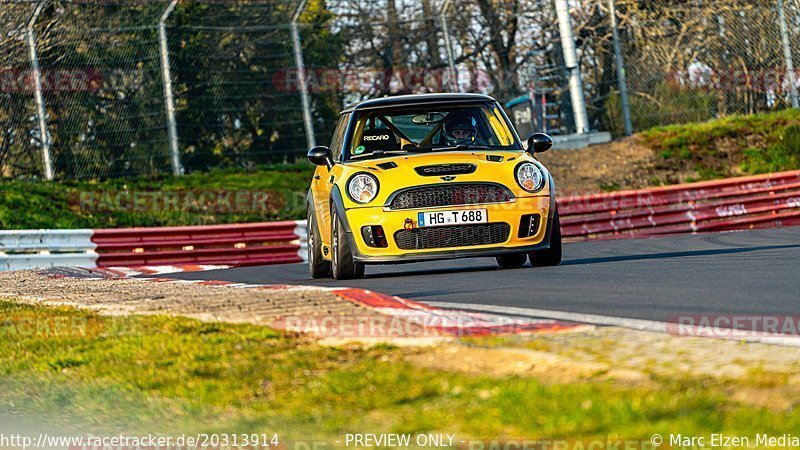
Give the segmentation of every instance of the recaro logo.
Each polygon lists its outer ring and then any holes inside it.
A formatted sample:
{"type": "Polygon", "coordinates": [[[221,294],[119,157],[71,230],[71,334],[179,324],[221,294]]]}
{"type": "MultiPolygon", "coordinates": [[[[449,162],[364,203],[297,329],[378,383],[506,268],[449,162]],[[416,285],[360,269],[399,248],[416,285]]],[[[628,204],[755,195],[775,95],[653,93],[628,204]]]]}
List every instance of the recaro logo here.
{"type": "Polygon", "coordinates": [[[385,140],[389,140],[389,136],[387,135],[380,135],[376,136],[364,136],[364,141],[372,141],[385,140]]]}

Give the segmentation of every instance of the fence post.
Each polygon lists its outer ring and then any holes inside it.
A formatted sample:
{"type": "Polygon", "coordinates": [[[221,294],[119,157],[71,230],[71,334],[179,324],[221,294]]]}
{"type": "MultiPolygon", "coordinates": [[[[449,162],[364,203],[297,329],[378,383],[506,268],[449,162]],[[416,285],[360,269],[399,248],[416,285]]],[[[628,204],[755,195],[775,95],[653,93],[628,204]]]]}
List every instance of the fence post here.
{"type": "Polygon", "coordinates": [[[42,78],[38,58],[34,28],[35,23],[43,10],[46,0],[39,0],[27,25],[26,31],[27,42],[34,86],[34,91],[38,120],[38,124],[42,154],[44,174],[46,180],[52,180],[54,176],[53,172],[50,148],[50,139],[46,116],[46,108],[43,95],[42,78]]]}
{"type": "Polygon", "coordinates": [[[633,131],[627,87],[626,75],[619,36],[618,26],[616,14],[615,0],[609,0],[609,11],[611,22],[614,51],[617,75],[618,87],[619,88],[624,125],[624,132],[626,136],[632,135],[633,131]]]}
{"type": "Polygon", "coordinates": [[[567,0],[555,0],[557,14],[558,18],[561,41],[566,67],[569,71],[569,84],[574,118],[578,134],[584,134],[589,132],[589,124],[583,91],[580,69],[578,63],[573,31],[567,0]]]}
{"type": "Polygon", "coordinates": [[[787,80],[789,84],[789,91],[792,108],[800,108],[800,102],[798,98],[798,91],[796,81],[796,73],[795,75],[789,36],[785,13],[784,2],[783,0],[778,0],[778,10],[781,36],[783,48],[787,76],[787,80]]]}
{"type": "Polygon", "coordinates": [[[167,125],[171,164],[173,175],[178,176],[183,174],[184,172],[180,159],[176,118],[170,65],[168,44],[166,30],[166,22],[176,6],[178,0],[171,0],[163,12],[159,20],[158,27],[158,34],[160,58],[164,91],[166,116],[167,116],[167,125]]]}
{"type": "Polygon", "coordinates": [[[440,11],[440,22],[443,30],[444,42],[450,73],[450,87],[452,92],[460,92],[460,88],[458,82],[458,76],[455,65],[455,60],[451,42],[451,39],[449,31],[449,27],[446,16],[446,12],[450,6],[451,0],[445,0],[440,11]]]}
{"type": "Polygon", "coordinates": [[[308,90],[306,74],[303,57],[301,41],[298,28],[298,22],[303,11],[307,3],[307,0],[301,0],[294,13],[290,25],[294,56],[296,66],[300,92],[301,96],[303,119],[308,147],[311,148],[316,146],[314,131],[313,126],[310,99],[308,94],[308,90]]]}

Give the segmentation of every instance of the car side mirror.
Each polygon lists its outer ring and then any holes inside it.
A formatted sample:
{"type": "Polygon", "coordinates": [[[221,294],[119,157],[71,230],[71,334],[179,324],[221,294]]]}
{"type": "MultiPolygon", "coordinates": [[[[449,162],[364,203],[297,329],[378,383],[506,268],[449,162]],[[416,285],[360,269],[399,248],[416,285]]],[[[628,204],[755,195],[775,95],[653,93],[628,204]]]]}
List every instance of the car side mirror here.
{"type": "Polygon", "coordinates": [[[310,162],[315,165],[320,166],[325,165],[329,170],[334,164],[332,153],[330,148],[326,146],[317,146],[309,149],[307,156],[310,162]]]}
{"type": "Polygon", "coordinates": [[[541,153],[545,152],[551,148],[553,144],[552,138],[548,135],[544,133],[534,133],[527,139],[528,145],[527,150],[531,153],[541,153]]]}

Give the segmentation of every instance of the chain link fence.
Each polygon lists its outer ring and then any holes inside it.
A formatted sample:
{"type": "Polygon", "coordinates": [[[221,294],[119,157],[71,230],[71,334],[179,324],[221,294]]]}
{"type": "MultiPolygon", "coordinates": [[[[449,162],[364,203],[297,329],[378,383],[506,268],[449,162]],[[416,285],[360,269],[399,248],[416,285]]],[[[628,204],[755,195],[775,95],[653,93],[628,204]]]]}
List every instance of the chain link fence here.
{"type": "Polygon", "coordinates": [[[49,3],[35,24],[39,64],[43,79],[44,103],[47,109],[47,124],[50,135],[53,170],[58,176],[77,178],[113,177],[156,174],[168,170],[167,137],[157,31],[154,26],[163,10],[163,4],[152,2],[126,3],[107,1],[99,2],[71,1],[49,3]]]}
{"type": "MultiPolygon", "coordinates": [[[[634,129],[641,130],[658,125],[700,121],[732,114],[750,114],[791,107],[790,79],[787,75],[777,2],[758,0],[733,0],[677,3],[667,2],[644,3],[630,0],[619,0],[616,4],[634,129]]],[[[598,90],[596,98],[605,106],[603,122],[617,136],[623,130],[618,92],[613,86],[616,80],[609,77],[604,81],[607,93],[598,90]]],[[[795,55],[800,38],[797,3],[790,0],[785,6],[790,41],[795,44],[795,55]]]]}
{"type": "Polygon", "coordinates": [[[303,158],[311,137],[319,144],[328,143],[338,110],[348,103],[384,95],[455,91],[488,93],[507,105],[521,133],[540,130],[565,135],[578,131],[570,88],[572,68],[568,66],[556,4],[568,5],[582,85],[588,128],[622,136],[625,131],[618,73],[624,62],[633,132],[660,125],[776,110],[792,106],[792,91],[786,56],[800,59],[800,5],[797,0],[615,0],[620,59],[615,57],[609,0],[0,0],[0,169],[4,177],[46,177],[48,149],[54,179],[82,179],[137,176],[232,167],[242,168],[303,158]],[[311,107],[304,119],[303,85],[311,107]],[[781,29],[781,5],[786,23],[785,36],[781,29]],[[293,17],[298,38],[293,41],[293,17]]]}
{"type": "Polygon", "coordinates": [[[273,161],[302,153],[306,146],[304,135],[299,90],[290,83],[282,83],[285,76],[294,74],[289,21],[297,5],[290,2],[258,2],[238,3],[218,1],[180,2],[169,20],[167,30],[176,101],[178,133],[182,154],[182,162],[186,170],[203,170],[214,167],[245,166],[273,161]]]}
{"type": "Polygon", "coordinates": [[[0,169],[3,177],[31,177],[41,172],[41,142],[36,125],[36,109],[33,92],[30,83],[25,82],[32,77],[27,42],[27,26],[33,15],[36,6],[35,2],[17,1],[0,5],[0,29],[4,31],[0,37],[0,128],[0,169]]]}

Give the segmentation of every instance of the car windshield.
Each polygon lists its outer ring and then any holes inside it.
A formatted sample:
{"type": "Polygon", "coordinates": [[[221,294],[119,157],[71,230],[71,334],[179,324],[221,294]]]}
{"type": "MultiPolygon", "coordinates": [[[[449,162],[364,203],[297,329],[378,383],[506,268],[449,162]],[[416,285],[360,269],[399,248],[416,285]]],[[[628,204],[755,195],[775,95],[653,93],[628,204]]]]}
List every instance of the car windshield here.
{"type": "Polygon", "coordinates": [[[512,130],[498,105],[493,103],[463,104],[445,106],[434,105],[391,107],[365,110],[358,113],[348,149],[349,159],[360,159],[405,153],[479,149],[484,150],[512,150],[521,148],[512,130]]]}

